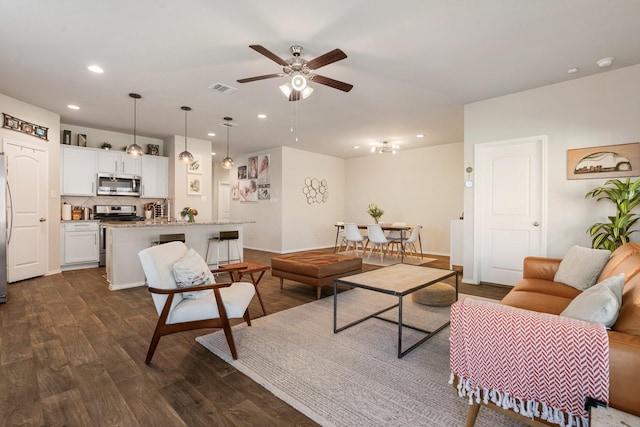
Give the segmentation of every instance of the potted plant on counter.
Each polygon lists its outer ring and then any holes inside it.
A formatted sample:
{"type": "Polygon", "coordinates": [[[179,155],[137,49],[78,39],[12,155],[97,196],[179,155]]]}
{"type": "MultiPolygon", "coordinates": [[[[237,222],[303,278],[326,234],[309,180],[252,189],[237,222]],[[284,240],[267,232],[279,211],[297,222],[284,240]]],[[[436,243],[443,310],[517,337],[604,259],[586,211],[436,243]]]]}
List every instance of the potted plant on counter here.
{"type": "Polygon", "coordinates": [[[188,207],[184,207],[181,212],[181,215],[187,222],[191,223],[195,222],[195,218],[198,214],[198,213],[197,209],[188,207]]]}
{"type": "Polygon", "coordinates": [[[609,222],[595,224],[588,229],[588,233],[593,237],[592,242],[592,248],[601,248],[610,250],[612,252],[620,246],[629,241],[629,237],[633,232],[638,231],[632,229],[636,222],[640,219],[640,215],[635,213],[631,212],[636,206],[640,205],[640,179],[633,182],[628,178],[624,182],[617,179],[608,180],[603,186],[597,187],[586,194],[584,198],[593,197],[597,197],[597,201],[604,200],[609,200],[616,205],[616,211],[615,216],[608,216],[609,222]]]}

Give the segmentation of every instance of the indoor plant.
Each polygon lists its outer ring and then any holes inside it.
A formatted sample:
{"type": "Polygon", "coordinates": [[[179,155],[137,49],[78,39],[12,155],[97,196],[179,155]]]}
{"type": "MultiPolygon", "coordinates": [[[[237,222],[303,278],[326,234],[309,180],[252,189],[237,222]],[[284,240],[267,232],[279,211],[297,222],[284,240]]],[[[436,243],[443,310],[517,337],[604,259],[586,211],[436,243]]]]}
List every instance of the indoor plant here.
{"type": "Polygon", "coordinates": [[[102,149],[109,150],[112,146],[111,144],[107,142],[103,142],[101,146],[102,149]]]}
{"type": "Polygon", "coordinates": [[[184,207],[181,212],[181,216],[188,222],[193,223],[191,222],[195,222],[195,218],[198,214],[198,213],[197,209],[188,207],[184,207]]]}
{"type": "Polygon", "coordinates": [[[378,207],[376,203],[370,203],[368,207],[367,212],[374,220],[376,224],[379,222],[379,218],[384,214],[384,211],[378,207]]]}
{"type": "Polygon", "coordinates": [[[612,252],[621,245],[629,241],[629,236],[634,232],[639,230],[632,230],[635,223],[640,219],[640,215],[631,212],[634,208],[640,204],[640,179],[632,183],[629,177],[624,182],[617,179],[608,180],[603,186],[597,187],[586,194],[584,198],[591,197],[597,197],[597,201],[604,200],[609,200],[616,204],[616,211],[615,216],[608,216],[609,222],[605,223],[596,223],[587,230],[592,237],[592,247],[608,249],[612,252]]]}

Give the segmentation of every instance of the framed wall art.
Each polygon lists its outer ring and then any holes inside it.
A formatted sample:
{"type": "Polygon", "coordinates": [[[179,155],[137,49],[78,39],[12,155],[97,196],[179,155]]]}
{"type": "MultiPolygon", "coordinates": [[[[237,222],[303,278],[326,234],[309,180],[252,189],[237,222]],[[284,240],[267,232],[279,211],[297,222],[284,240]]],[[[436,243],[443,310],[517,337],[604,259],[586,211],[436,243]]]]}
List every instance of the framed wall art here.
{"type": "Polygon", "coordinates": [[[69,145],[71,145],[71,130],[63,130],[63,133],[62,144],[69,145]]]}
{"type": "Polygon", "coordinates": [[[86,147],[87,145],[87,139],[86,134],[78,134],[77,137],[78,146],[82,147],[86,147]]]}
{"type": "Polygon", "coordinates": [[[193,162],[187,165],[187,172],[190,174],[201,174],[202,172],[202,157],[203,156],[195,154],[197,155],[193,155],[193,162]]]}
{"type": "Polygon", "coordinates": [[[188,175],[187,182],[187,194],[190,195],[201,195],[202,193],[202,188],[201,177],[196,175],[188,175]]]}
{"type": "Polygon", "coordinates": [[[46,127],[31,123],[12,116],[3,112],[4,118],[3,123],[3,127],[9,129],[43,139],[48,141],[48,128],[46,127]]]}
{"type": "Polygon", "coordinates": [[[640,176],[640,142],[634,143],[594,147],[578,149],[572,149],[567,151],[567,179],[575,179],[614,178],[640,176]]]}

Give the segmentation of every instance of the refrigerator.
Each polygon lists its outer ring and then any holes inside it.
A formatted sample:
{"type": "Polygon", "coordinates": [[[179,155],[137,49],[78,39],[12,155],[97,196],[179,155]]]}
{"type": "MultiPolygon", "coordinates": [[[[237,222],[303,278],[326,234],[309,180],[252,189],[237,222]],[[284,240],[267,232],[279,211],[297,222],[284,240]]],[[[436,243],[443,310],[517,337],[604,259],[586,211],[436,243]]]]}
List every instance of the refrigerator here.
{"type": "Polygon", "coordinates": [[[0,153],[0,303],[5,303],[7,299],[7,253],[6,249],[7,243],[7,205],[6,201],[7,181],[5,171],[5,155],[0,153]]]}

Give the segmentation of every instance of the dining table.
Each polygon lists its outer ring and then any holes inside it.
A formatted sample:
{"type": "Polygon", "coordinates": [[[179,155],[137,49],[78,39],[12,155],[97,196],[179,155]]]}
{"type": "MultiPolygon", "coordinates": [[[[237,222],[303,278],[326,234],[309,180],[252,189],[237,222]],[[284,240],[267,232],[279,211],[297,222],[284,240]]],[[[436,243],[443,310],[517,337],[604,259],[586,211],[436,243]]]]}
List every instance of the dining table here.
{"type": "MultiPolygon", "coordinates": [[[[395,225],[383,223],[379,223],[383,231],[399,231],[400,237],[400,244],[401,248],[400,252],[401,258],[401,262],[404,262],[404,247],[405,233],[410,230],[415,226],[411,225],[395,225]]],[[[336,236],[334,246],[334,253],[337,252],[339,235],[340,231],[345,228],[343,223],[335,223],[336,231],[336,236]]],[[[367,229],[367,224],[357,224],[358,229],[367,229]]],[[[421,249],[421,243],[419,235],[420,247],[421,249]]]]}

